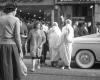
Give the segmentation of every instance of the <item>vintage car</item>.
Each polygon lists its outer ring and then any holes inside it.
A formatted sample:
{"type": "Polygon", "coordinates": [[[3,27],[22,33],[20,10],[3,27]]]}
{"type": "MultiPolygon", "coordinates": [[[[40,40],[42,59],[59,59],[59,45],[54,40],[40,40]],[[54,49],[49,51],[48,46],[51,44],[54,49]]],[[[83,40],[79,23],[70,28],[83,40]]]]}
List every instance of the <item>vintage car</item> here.
{"type": "Polygon", "coordinates": [[[99,62],[100,60],[100,33],[96,33],[98,34],[93,34],[79,37],[75,38],[74,39],[73,44],[72,59],[74,59],[77,65],[81,68],[89,68],[93,66],[95,62],[99,62]]]}

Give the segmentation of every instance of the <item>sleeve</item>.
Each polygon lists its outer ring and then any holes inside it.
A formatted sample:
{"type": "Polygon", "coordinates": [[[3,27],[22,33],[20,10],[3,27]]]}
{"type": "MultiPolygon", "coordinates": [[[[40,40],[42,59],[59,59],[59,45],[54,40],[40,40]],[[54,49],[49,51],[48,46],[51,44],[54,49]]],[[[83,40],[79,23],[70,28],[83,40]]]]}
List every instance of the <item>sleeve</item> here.
{"type": "Polygon", "coordinates": [[[19,52],[22,52],[22,48],[21,39],[20,32],[20,28],[21,24],[20,26],[20,20],[17,20],[15,24],[15,41],[18,48],[19,52]]]}
{"type": "Polygon", "coordinates": [[[89,35],[89,34],[88,30],[84,29],[84,35],[89,35]]]}
{"type": "Polygon", "coordinates": [[[65,36],[66,32],[64,26],[62,29],[61,35],[59,41],[59,42],[56,47],[59,48],[65,41],[66,36],[65,38],[65,36]]]}
{"type": "Polygon", "coordinates": [[[67,38],[68,42],[73,42],[74,35],[74,31],[73,28],[69,28],[69,33],[67,38]]]}

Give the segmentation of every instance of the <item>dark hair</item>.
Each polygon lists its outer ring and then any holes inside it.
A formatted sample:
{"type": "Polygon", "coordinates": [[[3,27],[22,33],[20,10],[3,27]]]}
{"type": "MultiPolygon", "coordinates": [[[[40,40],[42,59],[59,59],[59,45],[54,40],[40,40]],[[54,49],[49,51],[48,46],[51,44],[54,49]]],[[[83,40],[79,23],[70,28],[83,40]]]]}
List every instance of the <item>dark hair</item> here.
{"type": "Polygon", "coordinates": [[[17,9],[17,4],[15,3],[10,2],[6,3],[6,5],[4,7],[4,8],[3,12],[7,14],[11,12],[15,11],[16,7],[17,9]]]}
{"type": "Polygon", "coordinates": [[[37,25],[40,24],[42,26],[41,22],[39,21],[35,21],[34,25],[34,29],[37,29],[37,25]]]}

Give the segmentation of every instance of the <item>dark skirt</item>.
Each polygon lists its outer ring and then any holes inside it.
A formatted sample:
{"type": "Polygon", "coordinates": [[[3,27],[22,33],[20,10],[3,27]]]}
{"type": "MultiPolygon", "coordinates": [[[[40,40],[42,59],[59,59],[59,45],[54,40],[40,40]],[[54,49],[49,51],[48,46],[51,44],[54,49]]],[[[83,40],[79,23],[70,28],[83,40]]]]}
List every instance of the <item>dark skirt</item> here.
{"type": "Polygon", "coordinates": [[[21,70],[19,60],[19,55],[18,50],[15,44],[0,44],[0,80],[21,80],[21,70]]]}

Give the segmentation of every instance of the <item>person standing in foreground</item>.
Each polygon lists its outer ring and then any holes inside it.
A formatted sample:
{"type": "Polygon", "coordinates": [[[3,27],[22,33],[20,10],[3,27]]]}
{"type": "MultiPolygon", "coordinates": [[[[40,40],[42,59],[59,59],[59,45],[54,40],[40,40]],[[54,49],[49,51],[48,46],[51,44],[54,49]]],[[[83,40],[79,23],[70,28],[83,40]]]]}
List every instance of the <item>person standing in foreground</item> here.
{"type": "Polygon", "coordinates": [[[59,49],[61,52],[60,52],[61,57],[63,60],[66,66],[67,65],[69,70],[70,69],[72,68],[70,66],[71,60],[72,46],[72,44],[74,35],[74,31],[72,27],[72,21],[69,19],[68,18],[65,22],[65,25],[62,29],[61,42],[60,44],[62,44],[59,49]],[[61,55],[62,52],[64,54],[61,55]],[[67,60],[67,63],[66,62],[67,60]]]}
{"type": "Polygon", "coordinates": [[[45,34],[44,33],[41,29],[41,23],[38,21],[37,20],[34,24],[33,28],[34,29],[30,30],[28,38],[29,41],[30,39],[30,53],[32,57],[32,67],[31,71],[35,71],[36,62],[38,61],[38,63],[39,63],[37,68],[40,68],[40,61],[41,57],[42,47],[46,40],[45,34]]]}
{"type": "Polygon", "coordinates": [[[0,80],[21,80],[21,69],[19,59],[20,56],[23,57],[22,48],[21,40],[20,35],[20,20],[16,17],[15,17],[17,9],[16,4],[12,3],[7,3],[4,8],[4,11],[5,15],[1,16],[0,19],[0,80]]]}

